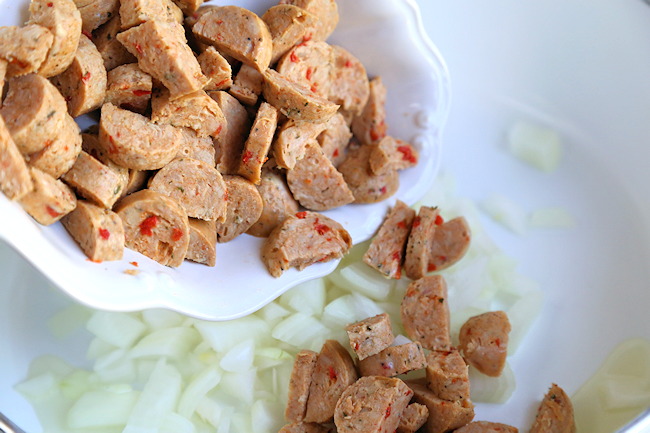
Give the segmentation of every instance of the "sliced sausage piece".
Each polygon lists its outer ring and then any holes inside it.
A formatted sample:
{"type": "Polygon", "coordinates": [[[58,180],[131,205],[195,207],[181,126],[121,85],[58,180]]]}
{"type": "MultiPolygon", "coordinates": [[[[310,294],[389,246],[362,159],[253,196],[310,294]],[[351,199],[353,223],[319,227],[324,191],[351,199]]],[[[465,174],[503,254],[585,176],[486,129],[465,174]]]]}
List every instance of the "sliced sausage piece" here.
{"type": "Polygon", "coordinates": [[[395,205],[389,212],[363,257],[363,261],[387,277],[399,279],[401,276],[402,263],[407,241],[415,215],[415,211],[402,202],[397,200],[395,205]]]}
{"type": "MultiPolygon", "coordinates": [[[[518,433],[519,430],[515,427],[508,425],[500,423],[481,421],[475,421],[466,425],[455,431],[455,433],[518,433]]],[[[557,431],[556,429],[551,431],[557,431]]]]}
{"type": "Polygon", "coordinates": [[[118,34],[117,39],[125,46],[127,50],[137,58],[139,67],[145,72],[162,82],[165,87],[170,91],[170,99],[175,99],[202,89],[208,80],[203,74],[197,59],[187,44],[183,27],[176,22],[149,21],[118,34]]]}
{"type": "Polygon", "coordinates": [[[336,27],[339,20],[338,7],[336,1],[326,0],[280,0],[280,4],[290,4],[304,9],[316,16],[318,19],[308,33],[314,40],[323,41],[329,37],[336,27]]]}
{"type": "Polygon", "coordinates": [[[340,105],[343,111],[357,115],[361,113],[366,105],[369,97],[369,80],[364,66],[356,57],[342,47],[338,46],[332,45],[333,55],[333,74],[329,79],[337,85],[331,85],[328,99],[333,102],[340,105]]]}
{"type": "Polygon", "coordinates": [[[100,144],[98,136],[90,133],[81,133],[82,141],[82,150],[106,166],[118,175],[121,179],[120,184],[123,185],[120,195],[124,195],[128,185],[130,176],[129,173],[129,169],[120,166],[114,163],[109,157],[107,153],[100,144]]]}
{"type": "Polygon", "coordinates": [[[65,71],[51,79],[54,84],[65,98],[67,102],[69,114],[75,118],[101,107],[106,96],[107,80],[107,75],[102,56],[93,43],[87,36],[81,35],[77,50],[70,65],[65,71]]]}
{"type": "Polygon", "coordinates": [[[325,130],[316,138],[324,153],[336,168],[346,159],[346,151],[352,137],[352,134],[342,114],[337,113],[326,122],[325,130]]]}
{"type": "Polygon", "coordinates": [[[471,239],[471,230],[465,218],[458,217],[441,224],[436,230],[430,245],[431,246],[429,256],[428,271],[438,271],[447,268],[460,260],[465,254],[469,248],[471,239]]]}
{"type": "Polygon", "coordinates": [[[267,10],[261,18],[267,25],[272,36],[273,48],[271,61],[271,65],[275,64],[283,55],[293,47],[307,38],[311,37],[310,29],[316,25],[318,18],[314,15],[303,8],[288,4],[281,4],[273,6],[267,10]]]}
{"type": "Polygon", "coordinates": [[[419,157],[417,150],[411,145],[401,140],[386,136],[380,140],[373,148],[370,158],[370,168],[373,173],[379,174],[387,170],[402,170],[416,165],[419,157]]]}
{"type": "Polygon", "coordinates": [[[77,192],[81,196],[89,200],[95,204],[103,208],[110,209],[121,196],[127,185],[128,177],[122,176],[87,153],[82,150],[71,169],[63,176],[63,180],[77,192]]]}
{"type": "Polygon", "coordinates": [[[441,222],[441,218],[437,207],[421,206],[416,217],[413,221],[408,239],[404,264],[404,269],[407,277],[413,280],[421,278],[429,271],[428,267],[431,247],[436,229],[440,225],[436,222],[441,222]]]}
{"type": "Polygon", "coordinates": [[[419,342],[410,342],[405,344],[389,347],[376,354],[359,361],[358,365],[361,376],[381,376],[390,377],[416,370],[423,369],[426,365],[425,354],[419,342]]]}
{"type": "Polygon", "coordinates": [[[575,433],[576,431],[573,406],[570,399],[563,389],[553,383],[538,409],[535,420],[531,428],[530,433],[575,433]]]}
{"type": "Polygon", "coordinates": [[[238,6],[224,6],[211,9],[201,15],[192,28],[194,34],[199,41],[215,46],[218,50],[234,58],[255,68],[261,72],[267,69],[271,60],[273,44],[271,35],[267,26],[255,13],[238,6]]]}
{"type": "Polygon", "coordinates": [[[402,380],[393,378],[367,376],[361,378],[343,392],[336,406],[334,417],[335,424],[339,433],[373,433],[394,432],[399,424],[401,415],[411,399],[412,392],[402,380]]]}
{"type": "Polygon", "coordinates": [[[493,377],[500,376],[506,363],[508,341],[511,326],[505,311],[494,311],[485,313],[469,318],[460,329],[458,348],[467,362],[486,375],[493,377]]]}
{"type": "Polygon", "coordinates": [[[185,259],[198,263],[204,264],[213,268],[216,263],[216,244],[217,240],[216,225],[215,221],[207,221],[191,218],[189,218],[190,236],[189,244],[185,259]]]}
{"type": "Polygon", "coordinates": [[[251,127],[251,123],[246,110],[239,102],[238,100],[226,92],[220,91],[218,92],[210,92],[210,96],[216,101],[221,109],[226,121],[225,129],[215,138],[215,156],[217,163],[217,169],[223,174],[236,174],[238,169],[246,139],[251,127]]]}
{"type": "Polygon", "coordinates": [[[214,9],[221,7],[213,4],[203,4],[194,12],[190,14],[186,14],[185,23],[186,26],[191,29],[202,16],[207,13],[214,9]]]}
{"type": "Polygon", "coordinates": [[[217,228],[218,242],[222,243],[229,242],[241,234],[246,232],[257,220],[261,214],[263,206],[261,197],[256,187],[250,182],[238,176],[226,175],[224,178],[227,190],[228,203],[226,212],[225,221],[217,224],[217,228]]]}
{"type": "Polygon", "coordinates": [[[122,29],[128,29],[146,22],[155,20],[160,21],[183,23],[183,14],[179,7],[174,4],[171,0],[120,0],[120,7],[119,11],[121,19],[121,25],[122,29]]]}
{"type": "Polygon", "coordinates": [[[214,91],[226,89],[231,87],[233,83],[232,78],[232,68],[230,64],[214,47],[210,46],[199,55],[197,59],[203,73],[209,80],[203,90],[210,91],[214,91]]]}
{"type": "Polygon", "coordinates": [[[237,73],[233,83],[229,91],[229,93],[238,99],[243,104],[249,106],[253,106],[257,104],[259,97],[262,92],[264,78],[262,74],[253,67],[245,64],[243,64],[237,73]]]}
{"type": "Polygon", "coordinates": [[[294,168],[296,162],[304,157],[306,151],[307,143],[316,139],[323,131],[327,127],[327,123],[318,123],[299,121],[288,119],[280,128],[276,138],[273,144],[273,154],[277,165],[282,168],[290,169],[294,168]]]}
{"type": "Polygon", "coordinates": [[[410,283],[401,304],[400,312],[404,328],[407,334],[412,340],[420,342],[424,348],[431,350],[447,351],[451,349],[449,309],[447,295],[447,286],[443,277],[438,275],[424,277],[410,283]]]}
{"type": "Polygon", "coordinates": [[[14,142],[0,115],[0,190],[11,200],[16,200],[21,198],[31,191],[34,187],[29,170],[25,161],[14,142]]]}
{"type": "Polygon", "coordinates": [[[125,232],[125,240],[126,246],[166,266],[177,267],[183,263],[189,244],[189,224],[187,215],[183,207],[174,200],[164,195],[151,190],[145,189],[129,195],[119,201],[115,206],[114,210],[122,220],[125,232]]]}
{"type": "Polygon", "coordinates": [[[238,174],[255,184],[259,184],[261,180],[261,173],[262,167],[268,158],[268,154],[272,143],[277,126],[278,118],[278,112],[276,108],[263,101],[259,108],[248,138],[245,144],[238,172],[238,174]]]}
{"type": "Polygon", "coordinates": [[[65,120],[68,116],[66,102],[57,89],[45,78],[39,75],[31,74],[9,79],[8,84],[8,91],[0,112],[12,137],[20,152],[25,155],[34,154],[53,142],[53,135],[62,128],[65,120]]]}
{"type": "Polygon", "coordinates": [[[100,143],[115,163],[124,167],[137,170],[152,170],[161,168],[171,161],[177,154],[182,140],[182,133],[176,128],[169,125],[158,125],[153,123],[147,118],[139,114],[118,108],[109,102],[102,106],[99,136],[100,143]]]}
{"type": "Polygon", "coordinates": [[[173,99],[170,98],[170,92],[165,89],[162,89],[153,93],[152,102],[152,111],[151,118],[153,122],[160,124],[168,124],[177,127],[185,127],[195,130],[200,137],[217,136],[221,133],[226,121],[222,112],[217,102],[206,94],[206,92],[202,90],[173,99]]]}
{"type": "Polygon", "coordinates": [[[94,33],[93,41],[102,56],[106,70],[110,71],[118,66],[136,62],[137,60],[122,44],[116,37],[121,31],[121,20],[118,13],[106,23],[98,28],[94,33]]]}
{"type": "Polygon", "coordinates": [[[122,259],[125,245],[125,236],[122,221],[118,215],[112,211],[79,199],[75,210],[63,217],[61,221],[63,226],[74,239],[89,259],[95,262],[110,261],[122,259]]]}
{"type": "Polygon", "coordinates": [[[323,98],[328,99],[331,91],[331,86],[337,85],[331,81],[334,74],[333,51],[332,47],[324,41],[308,41],[292,47],[279,61],[277,65],[277,71],[289,80],[299,84],[309,89],[314,93],[323,98]]]}
{"type": "Polygon", "coordinates": [[[285,115],[291,119],[314,122],[325,122],[337,112],[339,106],[311,92],[308,88],[287,79],[281,75],[276,71],[270,69],[264,72],[263,94],[266,100],[277,108],[285,115]]]}
{"type": "Polygon", "coordinates": [[[306,423],[300,422],[298,423],[290,423],[284,426],[280,429],[278,433],[331,433],[331,430],[324,426],[320,424],[316,423],[306,423]]]}
{"type": "Polygon", "coordinates": [[[392,344],[394,337],[392,330],[390,318],[387,313],[383,313],[346,326],[346,330],[351,347],[355,352],[360,360],[376,354],[387,348],[392,344]]]}
{"type": "Polygon", "coordinates": [[[454,401],[470,398],[470,387],[468,371],[468,366],[456,348],[448,352],[444,351],[432,351],[427,354],[426,360],[427,364],[426,369],[427,387],[439,398],[445,400],[454,401]]]}
{"type": "Polygon", "coordinates": [[[310,350],[301,350],[296,356],[293,366],[289,382],[288,399],[285,411],[285,418],[289,421],[295,423],[302,422],[305,415],[310,386],[316,365],[318,354],[310,350]]]}
{"type": "Polygon", "coordinates": [[[418,403],[411,403],[406,407],[402,413],[399,424],[396,431],[398,433],[416,433],[426,422],[428,418],[428,410],[426,406],[418,403]]]}
{"type": "Polygon", "coordinates": [[[168,196],[180,204],[185,210],[189,217],[201,219],[208,221],[224,221],[227,215],[226,211],[228,198],[227,187],[220,173],[213,167],[201,161],[189,158],[180,158],[172,161],[157,172],[149,182],[149,189],[168,196]]]}
{"type": "Polygon", "coordinates": [[[212,138],[210,137],[199,137],[194,130],[187,128],[178,128],[182,135],[183,139],[176,158],[191,158],[202,161],[212,167],[215,167],[215,151],[212,138]]]}
{"type": "Polygon", "coordinates": [[[287,171],[287,183],[295,199],[304,207],[311,210],[322,211],[336,208],[354,202],[354,197],[342,175],[332,164],[322,151],[319,144],[314,140],[306,144],[304,157],[297,162],[293,168],[287,171]]]}
{"type": "Polygon", "coordinates": [[[311,382],[304,421],[322,423],[331,421],[334,416],[337,403],[346,389],[357,381],[358,377],[352,358],[345,348],[337,340],[327,340],[318,355],[311,382]]]}
{"type": "Polygon", "coordinates": [[[50,225],[56,222],[75,208],[77,203],[76,197],[70,188],[62,182],[43,172],[36,168],[32,167],[30,173],[34,188],[28,193],[18,200],[23,209],[39,223],[43,225],[50,225]]]}
{"type": "Polygon", "coordinates": [[[140,190],[145,189],[152,172],[150,171],[144,171],[129,169],[129,176],[127,185],[125,193],[121,196],[123,197],[132,193],[140,190]]]}
{"type": "Polygon", "coordinates": [[[82,148],[82,139],[79,128],[74,119],[66,113],[65,118],[57,135],[46,147],[39,151],[26,157],[29,165],[38,168],[56,178],[60,177],[70,169],[74,164],[82,148]]]}
{"type": "Polygon", "coordinates": [[[369,97],[367,102],[360,114],[353,119],[351,126],[352,131],[357,139],[364,144],[376,144],[380,140],[386,136],[387,127],[386,122],[386,114],[385,107],[387,90],[380,76],[378,76],[369,81],[369,97]]]}
{"type": "Polygon", "coordinates": [[[324,262],[342,257],[348,251],[352,244],[350,235],[339,223],[321,214],[313,212],[300,212],[294,216],[289,216],[280,224],[274,228],[262,247],[262,259],[270,273],[275,277],[280,277],[283,272],[291,267],[295,267],[301,270],[317,262],[324,262]]]}
{"type": "Polygon", "coordinates": [[[443,433],[455,430],[471,422],[474,416],[474,408],[472,402],[466,399],[453,402],[440,399],[421,381],[411,380],[407,380],[406,383],[414,394],[413,398],[415,402],[425,405],[429,413],[428,419],[424,427],[425,433],[443,433]]]}
{"type": "Polygon", "coordinates": [[[118,14],[120,4],[119,0],[73,0],[78,9],[79,10],[82,22],[82,31],[88,33],[92,32],[103,24],[110,20],[110,18],[118,14]]]}
{"type": "Polygon", "coordinates": [[[268,237],[273,229],[284,221],[288,216],[297,214],[299,206],[291,194],[289,190],[283,175],[270,168],[265,166],[262,171],[261,179],[260,183],[257,187],[263,202],[263,207],[262,212],[256,223],[251,226],[247,232],[248,234],[259,237],[268,237]]]}
{"type": "Polygon", "coordinates": [[[35,24],[29,24],[23,27],[13,26],[6,26],[0,27],[0,59],[4,60],[8,62],[6,77],[9,78],[37,72],[45,60],[50,49],[53,43],[54,37],[48,28],[35,24]]]}
{"type": "Polygon", "coordinates": [[[355,198],[355,203],[374,203],[382,201],[395,194],[399,187],[399,176],[397,170],[390,170],[384,173],[377,175],[371,173],[369,165],[369,158],[372,151],[372,146],[366,145],[359,146],[350,146],[345,160],[338,166],[338,170],[342,173],[355,198]]]}
{"type": "Polygon", "coordinates": [[[174,0],[174,2],[181,10],[185,15],[190,15],[197,11],[202,4],[206,0],[174,0]]]}
{"type": "Polygon", "coordinates": [[[105,103],[109,102],[121,108],[126,109],[141,114],[145,114],[149,105],[151,98],[153,83],[152,77],[140,69],[136,63],[131,63],[122,65],[116,67],[107,73],[107,85],[105,103]]]}

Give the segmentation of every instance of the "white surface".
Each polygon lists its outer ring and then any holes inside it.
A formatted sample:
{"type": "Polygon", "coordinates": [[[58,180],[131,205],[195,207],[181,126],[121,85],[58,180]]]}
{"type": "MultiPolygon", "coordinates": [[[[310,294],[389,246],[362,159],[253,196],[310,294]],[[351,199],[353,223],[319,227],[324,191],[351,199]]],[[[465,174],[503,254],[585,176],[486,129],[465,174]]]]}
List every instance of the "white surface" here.
{"type": "MultiPolygon", "coordinates": [[[[217,245],[217,266],[212,268],[190,262],[174,269],[165,267],[131,250],[126,250],[123,261],[98,263],[90,262],[59,223],[49,227],[38,226],[17,204],[0,195],[0,235],[68,294],[91,306],[110,310],[129,311],[155,307],[170,308],[196,317],[214,320],[232,319],[253,312],[302,281],[325,275],[334,269],[337,261],[314,265],[301,272],[291,269],[278,278],[272,278],[260,259],[262,239],[244,235],[229,243],[217,245]],[[134,268],[129,262],[139,263],[137,276],[127,275],[123,271],[134,268]]],[[[449,109],[449,85],[446,69],[436,50],[418,30],[417,16],[411,1],[385,2],[349,0],[340,2],[341,21],[330,41],[345,47],[362,61],[371,75],[380,75],[389,89],[387,119],[390,135],[413,142],[420,149],[420,163],[415,167],[401,172],[399,191],[386,202],[370,205],[350,205],[324,213],[342,224],[350,233],[355,244],[369,238],[380,224],[388,208],[398,199],[410,204],[415,203],[432,184],[440,162],[440,134],[449,109]]],[[[27,2],[0,0],[0,25],[22,23],[27,2]]],[[[249,0],[237,4],[261,13],[276,2],[267,0],[249,0]]]]}
{"type": "MultiPolygon", "coordinates": [[[[480,201],[495,191],[511,198],[528,210],[558,206],[566,208],[576,220],[574,229],[531,230],[521,238],[486,219],[485,225],[498,244],[520,263],[520,272],[537,280],[546,294],[545,309],[516,355],[509,360],[519,385],[510,401],[502,405],[478,405],[476,419],[508,422],[527,432],[537,404],[551,382],[557,382],[571,394],[593,373],[617,343],[635,335],[650,339],[650,322],[647,318],[650,301],[650,200],[647,194],[650,126],[650,59],[647,55],[650,38],[650,8],[640,0],[591,0],[528,2],[512,0],[419,0],[428,32],[446,58],[452,78],[453,104],[444,137],[444,168],[457,176],[460,194],[480,201]],[[504,147],[507,128],[522,118],[556,128],[565,142],[565,154],[557,172],[544,174],[513,158],[504,147]]],[[[40,431],[26,402],[11,390],[11,385],[24,377],[29,360],[39,353],[54,352],[78,364],[84,359],[78,339],[55,341],[44,328],[46,319],[69,300],[57,292],[43,288],[43,281],[19,267],[21,276],[14,283],[8,280],[0,294],[0,337],[0,408],[33,433],[40,431]]],[[[16,257],[2,258],[8,269],[16,268],[16,257]]]]}

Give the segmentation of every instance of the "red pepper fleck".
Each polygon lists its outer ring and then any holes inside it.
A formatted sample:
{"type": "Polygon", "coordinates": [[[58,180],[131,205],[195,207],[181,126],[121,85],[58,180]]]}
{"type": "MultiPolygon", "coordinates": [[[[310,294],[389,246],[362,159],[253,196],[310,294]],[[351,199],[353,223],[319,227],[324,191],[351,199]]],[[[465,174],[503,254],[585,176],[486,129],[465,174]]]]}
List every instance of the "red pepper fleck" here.
{"type": "Polygon", "coordinates": [[[398,265],[398,267],[393,278],[398,280],[401,279],[402,269],[401,265],[398,265]]]}
{"type": "Polygon", "coordinates": [[[409,146],[404,146],[398,146],[397,150],[403,154],[402,159],[414,164],[417,163],[417,159],[413,152],[412,148],[409,146]]]}
{"type": "Polygon", "coordinates": [[[150,95],[152,92],[148,90],[138,89],[134,90],[131,92],[136,96],[141,96],[150,95]]]}
{"type": "Polygon", "coordinates": [[[220,87],[226,84],[227,82],[228,84],[229,78],[227,78],[215,84],[216,87],[220,87]]]}
{"type": "Polygon", "coordinates": [[[219,125],[217,129],[214,131],[213,136],[215,136],[215,137],[219,135],[223,129],[223,125],[219,125]]]}
{"type": "Polygon", "coordinates": [[[140,44],[135,42],[134,47],[138,54],[142,55],[143,54],[143,50],[140,44]]]}
{"type": "Polygon", "coordinates": [[[436,270],[437,270],[437,266],[435,264],[431,263],[429,263],[427,267],[427,272],[432,272],[436,270]]]}
{"type": "Polygon", "coordinates": [[[399,261],[401,259],[401,255],[400,251],[395,251],[392,255],[392,260],[397,261],[399,261]]]}
{"type": "Polygon", "coordinates": [[[385,416],[386,418],[390,417],[392,410],[392,408],[390,404],[386,409],[385,416]]]}
{"type": "Polygon", "coordinates": [[[337,376],[336,372],[332,366],[329,366],[328,369],[328,374],[330,379],[336,382],[337,376]]]}
{"type": "Polygon", "coordinates": [[[82,30],[82,34],[86,36],[88,38],[92,40],[93,38],[91,33],[85,30],[82,30]]]}
{"type": "Polygon", "coordinates": [[[352,61],[349,59],[347,59],[344,66],[350,68],[348,67],[352,67],[352,61]]]}
{"type": "Polygon", "coordinates": [[[215,22],[217,23],[215,24],[219,24],[219,25],[223,23],[223,20],[219,20],[215,22]]]}
{"type": "Polygon", "coordinates": [[[49,139],[45,141],[45,147],[48,147],[52,145],[53,143],[53,141],[49,139]]]}
{"type": "Polygon", "coordinates": [[[412,394],[412,392],[409,388],[405,393],[406,396],[408,396],[412,394]]]}
{"type": "Polygon", "coordinates": [[[242,161],[245,165],[246,164],[253,158],[253,153],[249,150],[247,150],[242,157],[242,161]]]}
{"type": "Polygon", "coordinates": [[[447,257],[443,255],[440,255],[436,257],[439,260],[437,261],[445,262],[447,261],[447,257]]]}
{"type": "Polygon", "coordinates": [[[398,221],[397,226],[398,228],[405,229],[407,227],[406,220],[403,220],[399,222],[398,221]]]}
{"type": "Polygon", "coordinates": [[[312,33],[307,33],[307,34],[303,36],[302,43],[303,43],[307,42],[311,40],[313,36],[312,33]]]}
{"type": "Polygon", "coordinates": [[[110,231],[106,229],[102,228],[99,228],[99,234],[102,239],[107,240],[110,238],[110,231]]]}
{"type": "Polygon", "coordinates": [[[444,219],[439,215],[436,215],[436,217],[434,223],[437,225],[442,225],[444,223],[444,219]]]}
{"type": "Polygon", "coordinates": [[[86,260],[91,262],[94,263],[99,264],[103,262],[102,260],[97,259],[93,259],[87,258],[86,260]]]}
{"type": "Polygon", "coordinates": [[[134,261],[130,262],[130,264],[136,267],[140,266],[139,265],[138,262],[134,261]]]}
{"type": "Polygon", "coordinates": [[[296,54],[295,51],[292,51],[290,55],[290,61],[296,63],[298,63],[300,60],[296,54]]]}
{"type": "Polygon", "coordinates": [[[359,344],[360,343],[356,342],[354,344],[354,349],[356,352],[359,348],[359,344]]]}
{"type": "Polygon", "coordinates": [[[311,81],[312,76],[313,72],[313,68],[311,67],[309,67],[306,72],[306,79],[310,81],[311,81]]]}
{"type": "Polygon", "coordinates": [[[315,229],[318,233],[319,235],[323,235],[331,230],[329,226],[322,224],[315,224],[315,229]]]}
{"type": "Polygon", "coordinates": [[[333,157],[338,157],[339,155],[339,149],[337,149],[339,148],[335,149],[333,153],[333,157]]]}
{"type": "Polygon", "coordinates": [[[119,151],[115,143],[113,136],[109,135],[109,150],[108,148],[109,153],[114,154],[119,153],[119,151]]]}
{"type": "Polygon", "coordinates": [[[153,234],[152,229],[156,227],[158,223],[158,217],[155,215],[151,215],[142,221],[139,226],[140,231],[141,235],[148,236],[152,236],[153,234]]]}
{"type": "Polygon", "coordinates": [[[498,337],[497,339],[494,340],[496,341],[494,341],[497,347],[500,347],[501,345],[501,341],[498,337]]]}
{"type": "Polygon", "coordinates": [[[382,194],[386,194],[387,190],[386,186],[382,186],[380,189],[380,193],[382,194]]]}
{"type": "Polygon", "coordinates": [[[91,75],[91,73],[89,71],[81,77],[81,79],[84,83],[89,81],[88,80],[90,79],[91,75]]]}
{"type": "Polygon", "coordinates": [[[421,223],[421,218],[418,216],[417,215],[414,219],[412,226],[412,228],[414,228],[418,227],[421,223]]]}
{"type": "Polygon", "coordinates": [[[313,83],[310,88],[310,91],[313,93],[317,93],[318,89],[318,83],[313,83]]]}
{"type": "Polygon", "coordinates": [[[172,235],[171,237],[174,242],[179,241],[183,236],[183,232],[182,230],[177,228],[173,228],[172,231],[172,235]]]}
{"type": "Polygon", "coordinates": [[[53,7],[53,2],[48,2],[47,5],[47,7],[53,7]]]}
{"type": "Polygon", "coordinates": [[[296,212],[296,217],[300,219],[302,219],[306,218],[307,214],[307,212],[306,211],[302,211],[297,213],[296,212]]]}
{"type": "Polygon", "coordinates": [[[47,212],[51,217],[56,218],[60,216],[61,214],[62,213],[58,212],[48,205],[46,205],[46,210],[47,212]]]}

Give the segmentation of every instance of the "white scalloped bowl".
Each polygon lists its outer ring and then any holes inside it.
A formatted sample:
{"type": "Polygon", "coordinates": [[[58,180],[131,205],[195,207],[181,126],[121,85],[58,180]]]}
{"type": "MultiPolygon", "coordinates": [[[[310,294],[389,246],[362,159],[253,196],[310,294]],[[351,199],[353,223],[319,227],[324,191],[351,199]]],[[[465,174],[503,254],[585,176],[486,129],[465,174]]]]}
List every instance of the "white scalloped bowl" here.
{"type": "MultiPolygon", "coordinates": [[[[83,303],[96,308],[119,311],[131,311],[157,307],[172,309],[194,317],[212,320],[228,320],[248,314],[260,308],[300,282],[326,275],[339,263],[335,261],[312,266],[302,271],[290,270],[277,279],[270,276],[260,259],[262,240],[245,234],[229,243],[217,245],[217,265],[213,268],[189,262],[175,269],[164,267],[127,248],[123,260],[98,264],[90,262],[59,223],[46,227],[38,225],[16,204],[0,196],[0,236],[65,292],[83,303]],[[138,262],[137,276],[125,274],[126,269],[136,269],[130,262],[138,262]]],[[[350,233],[355,244],[370,238],[381,222],[386,211],[397,199],[412,205],[430,188],[439,167],[441,151],[441,134],[450,106],[450,84],[446,67],[439,53],[423,31],[415,1],[339,0],[341,21],[330,42],[343,46],[362,61],[371,75],[381,75],[388,89],[387,108],[388,134],[413,142],[420,152],[421,160],[416,167],[400,172],[400,189],[390,200],[374,205],[349,205],[325,213],[344,225],[350,233]]],[[[27,1],[0,0],[0,25],[15,25],[25,21],[27,1]]],[[[260,14],[276,2],[264,0],[236,2],[260,14]]],[[[228,2],[209,2],[221,5],[228,2]]]]}

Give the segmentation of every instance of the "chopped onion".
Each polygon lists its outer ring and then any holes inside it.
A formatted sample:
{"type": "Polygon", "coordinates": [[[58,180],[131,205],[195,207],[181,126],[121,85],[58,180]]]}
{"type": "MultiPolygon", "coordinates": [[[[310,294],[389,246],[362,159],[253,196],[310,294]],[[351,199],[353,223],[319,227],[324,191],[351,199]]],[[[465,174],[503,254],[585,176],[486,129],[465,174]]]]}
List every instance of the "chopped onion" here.
{"type": "Polygon", "coordinates": [[[555,170],[558,166],[560,161],[562,147],[560,138],[555,130],[523,121],[519,121],[512,126],[508,132],[508,147],[512,154],[527,163],[541,170],[548,172],[555,170]]]}
{"type": "Polygon", "coordinates": [[[124,426],[127,422],[132,409],[136,403],[140,392],[131,389],[127,392],[104,389],[102,390],[92,390],[82,394],[69,410],[67,414],[67,423],[70,428],[97,428],[115,426],[124,426]]]}
{"type": "Polygon", "coordinates": [[[186,327],[171,327],[173,328],[159,329],[154,331],[146,335],[138,341],[130,351],[130,358],[153,357],[163,357],[175,359],[179,359],[186,356],[187,352],[197,345],[200,340],[200,335],[194,328],[186,327]]]}
{"type": "Polygon", "coordinates": [[[174,412],[169,412],[164,415],[163,420],[161,424],[159,432],[162,433],[195,433],[196,429],[192,421],[174,412]]]}
{"type": "Polygon", "coordinates": [[[298,349],[307,348],[318,351],[329,331],[321,322],[312,316],[307,314],[298,312],[293,314],[282,321],[274,327],[271,334],[273,338],[284,342],[298,349]]]}
{"type": "Polygon", "coordinates": [[[72,304],[58,312],[48,321],[48,326],[53,335],[58,338],[63,338],[69,335],[74,331],[82,328],[91,316],[93,311],[87,307],[80,304],[72,304]]]}
{"type": "Polygon", "coordinates": [[[526,211],[517,204],[505,196],[498,194],[494,194],[482,202],[482,208],[491,218],[516,234],[521,235],[526,234],[528,223],[528,217],[526,211]]]}
{"type": "Polygon", "coordinates": [[[312,315],[321,316],[325,303],[325,282],[322,278],[305,282],[298,285],[291,290],[283,294],[279,299],[279,303],[284,306],[292,309],[296,311],[312,315]]]}
{"type": "Polygon", "coordinates": [[[222,372],[217,367],[208,367],[197,374],[192,381],[187,384],[179,400],[177,410],[180,415],[190,419],[201,400],[205,395],[219,384],[222,378],[222,372]]]}
{"type": "Polygon", "coordinates": [[[650,407],[650,378],[644,381],[636,376],[610,376],[600,384],[600,389],[603,401],[604,408],[607,410],[615,410],[635,408],[643,408],[650,407]]]}
{"type": "Polygon", "coordinates": [[[366,296],[374,300],[385,300],[389,295],[392,285],[392,280],[384,277],[379,273],[361,261],[351,264],[335,271],[329,278],[332,282],[340,287],[366,296]]]}
{"type": "Polygon", "coordinates": [[[117,347],[124,348],[129,347],[146,331],[146,326],[139,320],[129,314],[113,312],[99,311],[95,311],[87,322],[86,327],[91,333],[105,341],[117,347]]]}
{"type": "Polygon", "coordinates": [[[252,339],[258,342],[267,337],[270,330],[269,325],[260,318],[254,315],[250,315],[236,320],[220,322],[209,322],[196,320],[193,325],[199,332],[204,340],[208,342],[215,352],[225,352],[241,341],[247,339],[252,339]]]}
{"type": "Polygon", "coordinates": [[[507,363],[499,377],[490,377],[480,372],[471,366],[469,368],[470,394],[472,401],[484,403],[505,403],[511,396],[515,388],[515,375],[510,367],[507,363]]]}
{"type": "Polygon", "coordinates": [[[231,372],[241,372],[249,370],[253,364],[255,345],[254,341],[249,339],[237,344],[226,353],[221,360],[219,365],[223,370],[231,372]]]}

